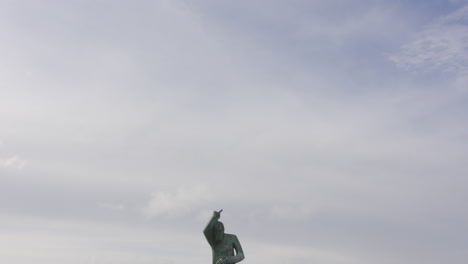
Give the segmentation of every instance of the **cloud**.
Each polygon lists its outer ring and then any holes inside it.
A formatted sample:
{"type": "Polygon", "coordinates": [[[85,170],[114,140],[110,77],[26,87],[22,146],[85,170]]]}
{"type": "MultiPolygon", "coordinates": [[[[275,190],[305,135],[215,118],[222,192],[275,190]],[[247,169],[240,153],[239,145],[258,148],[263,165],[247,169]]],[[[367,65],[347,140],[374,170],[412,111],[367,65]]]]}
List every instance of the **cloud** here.
{"type": "Polygon", "coordinates": [[[21,169],[25,166],[26,162],[18,157],[17,155],[11,157],[3,159],[0,159],[0,168],[12,168],[21,169]]]}
{"type": "Polygon", "coordinates": [[[438,71],[438,72],[455,74],[457,78],[466,79],[468,75],[468,5],[465,5],[457,10],[447,15],[442,17],[430,25],[424,30],[416,34],[412,41],[402,46],[399,52],[389,57],[398,67],[406,70],[420,72],[431,72],[438,71]]]}
{"type": "Polygon", "coordinates": [[[209,201],[212,200],[211,190],[206,185],[196,185],[192,186],[188,186],[180,187],[176,190],[171,192],[158,191],[151,194],[151,198],[147,205],[143,209],[144,215],[151,217],[162,215],[171,216],[175,216],[184,215],[198,209],[200,205],[209,201]]]}

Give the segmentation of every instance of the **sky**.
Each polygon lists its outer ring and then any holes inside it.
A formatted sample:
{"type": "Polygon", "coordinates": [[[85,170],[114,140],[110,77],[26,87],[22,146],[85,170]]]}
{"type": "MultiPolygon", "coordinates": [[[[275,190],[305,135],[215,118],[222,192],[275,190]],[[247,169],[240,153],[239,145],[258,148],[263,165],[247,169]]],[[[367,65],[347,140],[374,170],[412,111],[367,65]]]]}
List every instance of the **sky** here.
{"type": "Polygon", "coordinates": [[[210,263],[212,252],[202,232],[214,210],[224,209],[221,215],[227,233],[238,235],[246,258],[242,263],[399,264],[465,264],[468,257],[468,195],[468,120],[468,1],[458,0],[296,0],[284,1],[144,0],[136,1],[106,0],[0,0],[0,213],[0,262],[14,264],[159,264],[210,263]]]}

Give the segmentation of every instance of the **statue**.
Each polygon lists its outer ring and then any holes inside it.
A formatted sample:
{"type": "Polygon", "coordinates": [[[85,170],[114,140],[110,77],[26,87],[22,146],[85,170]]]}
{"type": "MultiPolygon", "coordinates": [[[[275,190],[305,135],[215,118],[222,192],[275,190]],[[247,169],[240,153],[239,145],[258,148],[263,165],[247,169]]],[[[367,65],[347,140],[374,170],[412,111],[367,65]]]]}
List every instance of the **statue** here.
{"type": "Polygon", "coordinates": [[[236,235],[224,233],[224,226],[222,222],[218,221],[220,217],[222,210],[218,212],[214,211],[213,216],[208,224],[204,230],[204,234],[206,238],[212,249],[213,260],[211,264],[234,264],[243,260],[244,258],[244,254],[242,248],[238,239],[236,235]]]}

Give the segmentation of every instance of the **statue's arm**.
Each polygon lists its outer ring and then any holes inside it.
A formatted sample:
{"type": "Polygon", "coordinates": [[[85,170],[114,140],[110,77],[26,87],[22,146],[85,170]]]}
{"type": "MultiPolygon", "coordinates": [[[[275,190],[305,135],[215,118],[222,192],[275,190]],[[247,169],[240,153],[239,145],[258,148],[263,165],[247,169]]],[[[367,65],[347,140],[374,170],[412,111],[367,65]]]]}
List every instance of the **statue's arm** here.
{"type": "Polygon", "coordinates": [[[236,252],[236,255],[234,256],[227,257],[227,264],[233,264],[242,261],[245,257],[240,243],[237,237],[238,236],[234,236],[233,246],[236,252]]]}
{"type": "Polygon", "coordinates": [[[205,228],[204,230],[204,234],[210,246],[213,246],[214,244],[214,227],[215,223],[219,220],[220,216],[222,210],[218,212],[214,211],[213,215],[209,222],[205,228]]]}

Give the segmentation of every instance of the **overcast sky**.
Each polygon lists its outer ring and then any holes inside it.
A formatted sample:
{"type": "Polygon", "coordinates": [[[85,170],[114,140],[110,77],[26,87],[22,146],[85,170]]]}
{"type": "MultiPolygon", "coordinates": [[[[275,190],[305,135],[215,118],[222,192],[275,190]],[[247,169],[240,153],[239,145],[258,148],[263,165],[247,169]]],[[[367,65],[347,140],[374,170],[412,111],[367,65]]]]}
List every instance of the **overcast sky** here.
{"type": "Polygon", "coordinates": [[[202,233],[214,210],[224,209],[221,218],[228,233],[236,234],[243,246],[247,264],[415,264],[465,264],[468,257],[468,1],[458,0],[270,0],[150,0],[133,1],[99,0],[0,0],[0,262],[12,264],[211,264],[211,250],[202,233]]]}

